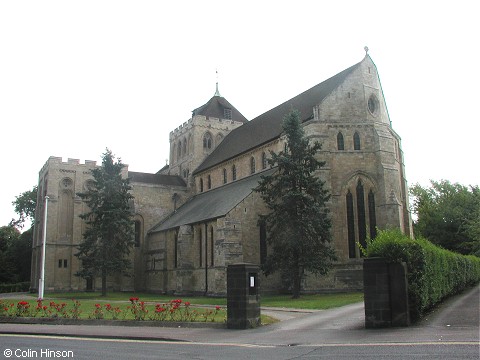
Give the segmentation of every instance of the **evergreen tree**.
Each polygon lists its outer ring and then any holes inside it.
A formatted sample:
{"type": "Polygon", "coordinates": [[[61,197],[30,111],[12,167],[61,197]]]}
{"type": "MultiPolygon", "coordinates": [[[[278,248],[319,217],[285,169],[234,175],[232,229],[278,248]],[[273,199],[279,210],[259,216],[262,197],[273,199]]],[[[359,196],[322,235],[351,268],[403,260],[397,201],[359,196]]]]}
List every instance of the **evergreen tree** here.
{"type": "Polygon", "coordinates": [[[81,262],[81,269],[76,275],[86,279],[91,279],[97,276],[101,276],[102,286],[102,296],[106,296],[106,277],[120,273],[126,275],[131,264],[128,256],[134,243],[134,234],[133,219],[129,206],[129,202],[133,197],[129,192],[130,188],[129,179],[122,178],[121,172],[124,165],[119,158],[115,161],[111,151],[107,149],[102,159],[102,166],[92,169],[93,181],[85,193],[79,193],[78,196],[83,199],[90,210],[80,216],[86,223],[86,229],[83,235],[83,241],[79,246],[77,256],[81,262]]]}
{"type": "Polygon", "coordinates": [[[278,171],[269,176],[262,176],[256,191],[260,193],[262,198],[271,212],[260,219],[267,225],[267,239],[272,251],[268,256],[262,268],[266,275],[280,271],[290,284],[293,290],[293,298],[300,297],[301,283],[307,271],[316,274],[326,274],[335,258],[334,249],[330,246],[331,236],[330,231],[331,225],[326,204],[330,196],[324,186],[324,182],[315,174],[325,163],[317,160],[315,155],[321,148],[321,144],[317,142],[310,146],[299,120],[300,116],[299,111],[293,110],[283,118],[283,129],[287,139],[285,150],[277,154],[272,151],[269,165],[278,167],[278,171]]]}

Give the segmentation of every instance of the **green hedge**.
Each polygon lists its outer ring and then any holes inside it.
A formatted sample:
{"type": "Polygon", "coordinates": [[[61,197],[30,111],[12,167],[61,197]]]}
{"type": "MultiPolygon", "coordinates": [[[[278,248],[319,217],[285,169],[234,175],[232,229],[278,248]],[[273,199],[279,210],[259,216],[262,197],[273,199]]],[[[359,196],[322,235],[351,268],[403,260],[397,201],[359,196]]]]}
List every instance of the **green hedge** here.
{"type": "Polygon", "coordinates": [[[408,285],[410,313],[412,320],[418,320],[425,312],[448,296],[458,293],[467,287],[480,282],[480,258],[473,256],[465,256],[437,247],[427,240],[423,239],[413,240],[403,234],[398,230],[380,231],[375,239],[369,241],[365,252],[368,257],[383,257],[389,262],[406,262],[408,270],[408,285]]]}
{"type": "Polygon", "coordinates": [[[0,284],[0,293],[23,292],[29,291],[30,286],[30,282],[19,282],[21,283],[9,284],[0,284]]]}

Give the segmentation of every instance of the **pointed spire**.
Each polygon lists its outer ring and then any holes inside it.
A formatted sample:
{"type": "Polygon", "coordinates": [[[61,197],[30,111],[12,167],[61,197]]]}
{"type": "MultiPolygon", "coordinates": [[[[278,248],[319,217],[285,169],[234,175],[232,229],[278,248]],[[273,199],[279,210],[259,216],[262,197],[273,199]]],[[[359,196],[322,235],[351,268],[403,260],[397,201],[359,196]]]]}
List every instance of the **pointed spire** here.
{"type": "Polygon", "coordinates": [[[216,91],[214,95],[214,96],[218,96],[221,97],[220,92],[219,94],[218,83],[218,71],[216,70],[216,91]]]}

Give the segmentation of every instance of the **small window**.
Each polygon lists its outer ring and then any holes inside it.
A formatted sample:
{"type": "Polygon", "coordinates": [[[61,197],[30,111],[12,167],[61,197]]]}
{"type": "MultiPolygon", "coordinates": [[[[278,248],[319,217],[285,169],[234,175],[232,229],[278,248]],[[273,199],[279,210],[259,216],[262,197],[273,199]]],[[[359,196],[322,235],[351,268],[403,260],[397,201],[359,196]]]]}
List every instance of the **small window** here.
{"type": "Polygon", "coordinates": [[[379,104],[378,100],[374,94],[372,94],[369,98],[367,104],[368,109],[369,111],[372,115],[376,115],[378,111],[379,105],[379,104]]]}
{"type": "Polygon", "coordinates": [[[256,170],[255,160],[256,159],[252,156],[250,160],[251,174],[254,174],[256,170]]]}
{"type": "Polygon", "coordinates": [[[267,167],[267,156],[265,152],[263,152],[262,155],[262,168],[264,171],[267,167]]]}
{"type": "Polygon", "coordinates": [[[340,131],[337,135],[337,149],[340,150],[344,150],[344,138],[342,133],[340,131]]]}
{"type": "Polygon", "coordinates": [[[200,178],[200,192],[203,192],[203,180],[204,179],[200,178]]]}
{"type": "Polygon", "coordinates": [[[60,258],[58,261],[58,268],[61,268],[62,266],[62,261],[60,258]]]}
{"type": "Polygon", "coordinates": [[[65,259],[63,261],[63,267],[66,268],[68,267],[68,261],[69,260],[65,259]]]}
{"type": "Polygon", "coordinates": [[[208,189],[211,189],[212,184],[211,183],[211,177],[209,174],[207,178],[207,183],[208,189]]]}
{"type": "Polygon", "coordinates": [[[234,164],[232,167],[232,180],[235,181],[237,176],[236,166],[234,164]]]}
{"type": "Polygon", "coordinates": [[[224,111],[224,118],[230,120],[232,119],[232,110],[227,108],[225,108],[224,111]]]}
{"type": "Polygon", "coordinates": [[[354,145],[354,150],[360,150],[361,148],[360,137],[358,133],[356,131],[353,137],[354,145]]]}
{"type": "Polygon", "coordinates": [[[208,150],[212,148],[212,135],[208,132],[204,135],[203,142],[203,148],[208,150]]]}
{"type": "Polygon", "coordinates": [[[223,183],[226,184],[227,182],[227,171],[224,167],[223,172],[223,183]]]}

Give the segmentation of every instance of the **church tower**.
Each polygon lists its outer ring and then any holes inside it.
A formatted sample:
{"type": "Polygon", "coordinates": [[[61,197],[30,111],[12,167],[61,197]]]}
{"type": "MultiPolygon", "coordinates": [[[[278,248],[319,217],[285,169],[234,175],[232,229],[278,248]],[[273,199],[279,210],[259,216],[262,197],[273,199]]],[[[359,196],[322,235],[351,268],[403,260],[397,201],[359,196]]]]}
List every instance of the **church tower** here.
{"type": "Polygon", "coordinates": [[[226,99],[220,95],[217,81],[215,94],[208,102],[192,111],[192,117],[187,121],[170,133],[170,146],[169,167],[161,170],[161,173],[180,176],[190,185],[193,172],[198,166],[222,141],[227,134],[234,129],[245,124],[248,120],[226,99]]]}

